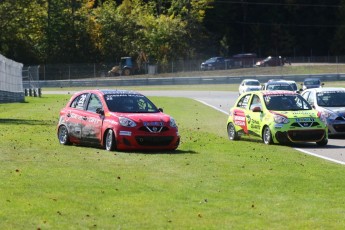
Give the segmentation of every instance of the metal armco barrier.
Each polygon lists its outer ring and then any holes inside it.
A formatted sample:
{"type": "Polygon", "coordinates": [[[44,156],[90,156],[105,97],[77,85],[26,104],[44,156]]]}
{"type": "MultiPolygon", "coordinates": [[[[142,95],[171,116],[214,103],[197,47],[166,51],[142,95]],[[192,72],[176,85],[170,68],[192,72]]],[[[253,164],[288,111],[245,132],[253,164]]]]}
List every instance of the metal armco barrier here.
{"type": "MultiPolygon", "coordinates": [[[[248,76],[221,76],[199,77],[175,77],[137,78],[110,78],[84,79],[85,80],[58,80],[40,81],[36,82],[41,88],[58,87],[56,88],[73,87],[83,87],[87,88],[96,87],[101,87],[126,86],[136,86],[159,85],[179,85],[212,84],[238,84],[244,79],[257,79],[263,83],[271,79],[276,79],[293,80],[297,82],[302,82],[306,78],[312,77],[319,78],[322,82],[333,81],[341,81],[345,80],[345,73],[343,74],[333,74],[301,75],[270,75],[248,76]]],[[[31,83],[33,82],[23,81],[23,88],[29,88],[31,83]]]]}

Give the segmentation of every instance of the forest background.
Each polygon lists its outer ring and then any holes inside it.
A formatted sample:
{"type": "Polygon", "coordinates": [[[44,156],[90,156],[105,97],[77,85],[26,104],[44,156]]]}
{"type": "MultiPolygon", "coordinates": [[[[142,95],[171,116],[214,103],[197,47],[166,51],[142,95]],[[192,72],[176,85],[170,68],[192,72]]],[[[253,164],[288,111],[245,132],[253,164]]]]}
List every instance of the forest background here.
{"type": "Polygon", "coordinates": [[[141,52],[147,53],[151,63],[166,63],[173,60],[182,59],[201,59],[213,56],[224,56],[228,57],[238,53],[257,53],[258,57],[273,56],[328,56],[345,55],[345,0],[241,0],[235,1],[215,0],[71,0],[0,0],[0,54],[19,62],[26,64],[109,62],[116,60],[123,56],[136,56],[141,52]]]}

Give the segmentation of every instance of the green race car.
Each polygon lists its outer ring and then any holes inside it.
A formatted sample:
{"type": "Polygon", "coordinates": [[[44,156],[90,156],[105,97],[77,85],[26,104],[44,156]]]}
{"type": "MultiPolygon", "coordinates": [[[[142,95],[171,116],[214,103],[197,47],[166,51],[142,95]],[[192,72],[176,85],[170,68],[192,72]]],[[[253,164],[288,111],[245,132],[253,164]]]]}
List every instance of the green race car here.
{"type": "Polygon", "coordinates": [[[269,144],[276,143],[285,144],[303,142],[315,142],[320,146],[325,146],[328,142],[328,132],[325,120],[317,111],[313,109],[305,99],[298,94],[292,91],[257,91],[243,94],[238,98],[234,106],[230,110],[229,117],[227,123],[227,131],[230,140],[237,140],[243,135],[253,135],[261,137],[265,144],[269,144]]]}

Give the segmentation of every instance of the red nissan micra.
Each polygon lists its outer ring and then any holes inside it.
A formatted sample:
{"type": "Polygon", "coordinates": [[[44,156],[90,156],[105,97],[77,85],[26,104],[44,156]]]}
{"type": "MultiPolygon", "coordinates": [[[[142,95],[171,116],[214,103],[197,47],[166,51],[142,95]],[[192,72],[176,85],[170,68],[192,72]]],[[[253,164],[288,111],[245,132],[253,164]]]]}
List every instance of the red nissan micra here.
{"type": "Polygon", "coordinates": [[[174,150],[179,146],[180,138],[175,120],[170,116],[162,112],[162,109],[158,109],[148,98],[141,94],[136,92],[124,90],[86,90],[74,94],[66,106],[60,112],[60,117],[58,125],[58,138],[60,143],[64,145],[73,143],[76,144],[101,146],[108,150],[174,150]]]}

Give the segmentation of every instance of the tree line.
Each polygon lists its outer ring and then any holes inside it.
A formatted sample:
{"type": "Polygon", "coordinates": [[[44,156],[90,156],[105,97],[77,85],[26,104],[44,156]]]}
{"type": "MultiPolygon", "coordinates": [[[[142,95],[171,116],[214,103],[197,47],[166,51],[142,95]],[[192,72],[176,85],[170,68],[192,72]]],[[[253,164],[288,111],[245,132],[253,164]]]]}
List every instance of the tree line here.
{"type": "Polygon", "coordinates": [[[212,56],[231,56],[237,53],[256,53],[260,56],[311,56],[342,55],[345,50],[345,0],[267,0],[263,1],[249,0],[239,0],[235,1],[225,0],[0,0],[0,54],[25,64],[53,63],[110,62],[118,61],[121,56],[130,56],[134,57],[144,52],[152,63],[165,63],[179,59],[197,59],[212,56]]]}

